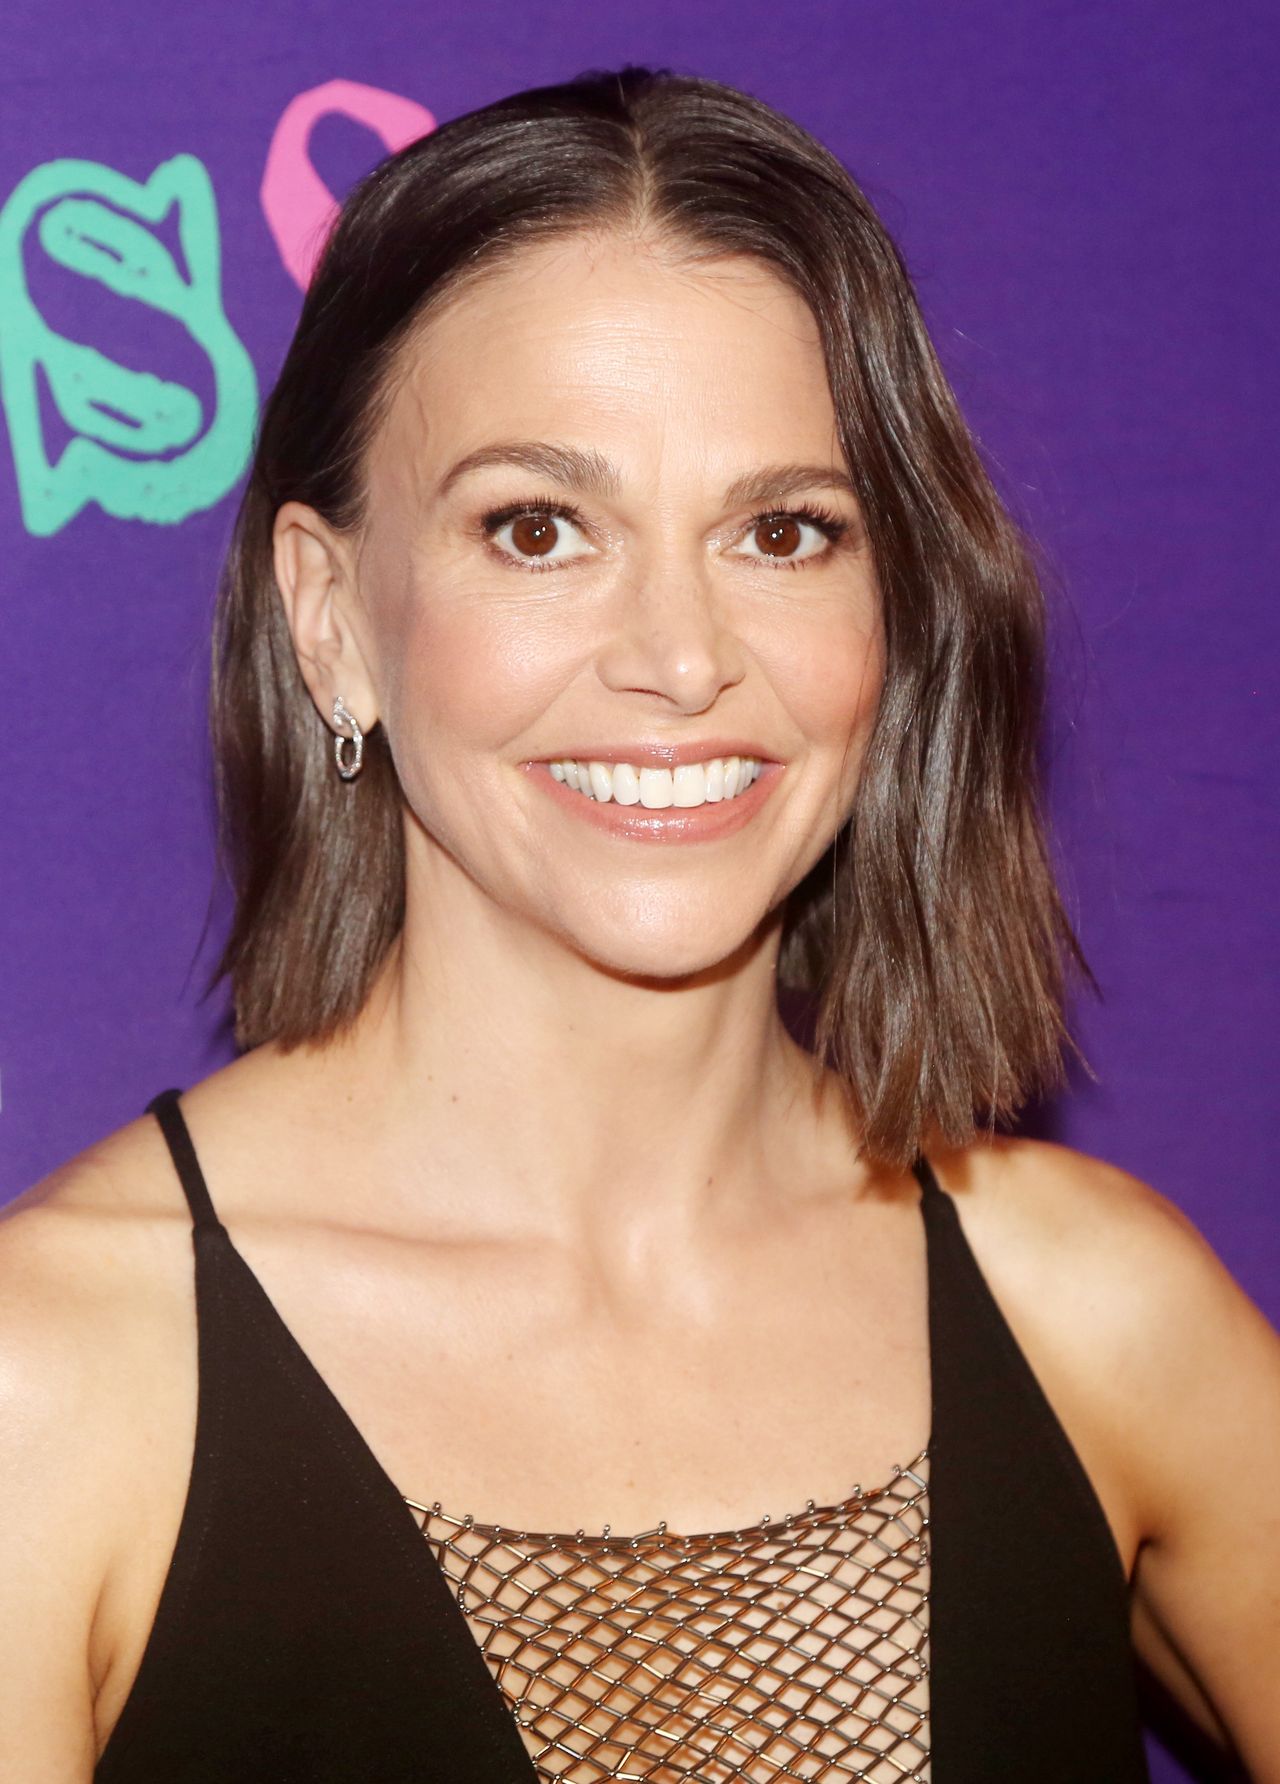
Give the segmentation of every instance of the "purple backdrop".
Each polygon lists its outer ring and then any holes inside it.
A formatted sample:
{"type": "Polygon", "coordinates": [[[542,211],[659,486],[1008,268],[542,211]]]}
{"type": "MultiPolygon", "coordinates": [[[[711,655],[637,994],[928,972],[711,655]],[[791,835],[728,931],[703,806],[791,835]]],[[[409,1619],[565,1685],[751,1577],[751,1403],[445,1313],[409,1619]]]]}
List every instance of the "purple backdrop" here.
{"type": "MultiPolygon", "coordinates": [[[[394,141],[512,89],[631,59],[712,75],[760,94],[804,123],[848,162],[904,247],[946,364],[1007,498],[1042,541],[1054,582],[1053,711],[1045,752],[1065,891],[1106,1000],[1079,1008],[1077,1030],[1097,1073],[1046,1115],[1056,1137],[1132,1169],[1186,1208],[1248,1291],[1276,1318],[1280,1230],[1269,1194],[1276,1121],[1275,596],[1264,574],[1275,541],[1276,27],[1253,3],[950,4],[945,0],[741,0],[599,9],[547,0],[375,7],[227,1],[184,12],[155,0],[96,9],[48,0],[9,11],[0,76],[0,357],[6,449],[0,456],[0,649],[5,767],[0,815],[0,1201],[140,1110],[156,1089],[200,1078],[231,1054],[222,1001],[196,1002],[228,907],[219,890],[202,940],[213,870],[204,710],[211,594],[257,407],[287,344],[324,191],[338,194],[394,141]]],[[[1162,1781],[1191,1775],[1157,1755],[1162,1781]]]]}

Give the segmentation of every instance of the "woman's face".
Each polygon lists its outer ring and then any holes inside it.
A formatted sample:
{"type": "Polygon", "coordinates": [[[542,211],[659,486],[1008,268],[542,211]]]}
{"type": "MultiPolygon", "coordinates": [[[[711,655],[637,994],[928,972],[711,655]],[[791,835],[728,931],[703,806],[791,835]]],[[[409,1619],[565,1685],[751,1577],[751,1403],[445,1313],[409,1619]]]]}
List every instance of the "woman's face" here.
{"type": "Polygon", "coordinates": [[[883,676],[882,628],[872,563],[842,454],[816,326],[805,304],[763,266],[741,257],[692,266],[670,244],[611,234],[584,234],[529,248],[451,299],[424,324],[369,457],[369,512],[358,555],[356,633],[408,803],[409,892],[436,921],[449,921],[449,899],[476,893],[611,970],[670,978],[714,965],[740,947],[822,854],[849,811],[883,676]],[[762,759],[761,774],[732,798],[715,760],[750,753],[762,759]],[[592,798],[549,769],[566,759],[604,764],[592,798]]]}

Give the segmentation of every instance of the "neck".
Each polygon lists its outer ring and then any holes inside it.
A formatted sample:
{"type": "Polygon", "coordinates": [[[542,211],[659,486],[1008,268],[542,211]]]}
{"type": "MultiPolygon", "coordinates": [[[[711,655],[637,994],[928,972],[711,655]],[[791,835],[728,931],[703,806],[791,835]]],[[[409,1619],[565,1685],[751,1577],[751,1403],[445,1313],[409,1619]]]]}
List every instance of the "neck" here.
{"type": "Polygon", "coordinates": [[[829,1077],[815,1085],[811,1059],[789,1036],[776,1007],[780,912],[728,960],[680,979],[639,978],[604,969],[552,936],[479,897],[453,905],[448,922],[426,921],[410,898],[404,926],[355,1025],[311,1062],[319,1146],[331,1126],[336,1158],[353,1110],[377,1111],[361,1135],[359,1179],[376,1187],[378,1206],[408,1224],[422,1211],[459,1229],[553,1239],[619,1258],[657,1257],[710,1221],[752,1219],[771,1205],[803,1196],[807,1172],[819,1170],[818,1139],[857,1176],[856,1143],[829,1077]]]}

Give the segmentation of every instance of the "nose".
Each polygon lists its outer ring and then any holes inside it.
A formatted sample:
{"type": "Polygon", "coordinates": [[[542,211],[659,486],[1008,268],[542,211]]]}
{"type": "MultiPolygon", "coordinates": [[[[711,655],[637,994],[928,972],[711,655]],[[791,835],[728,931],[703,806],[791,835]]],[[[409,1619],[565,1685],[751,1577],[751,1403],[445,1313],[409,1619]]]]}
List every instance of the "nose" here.
{"type": "Polygon", "coordinates": [[[695,555],[669,550],[640,562],[619,583],[608,606],[607,633],[597,653],[597,671],[603,684],[616,693],[650,693],[682,711],[699,714],[710,708],[723,691],[741,681],[746,671],[746,650],[735,622],[733,594],[695,555]]]}

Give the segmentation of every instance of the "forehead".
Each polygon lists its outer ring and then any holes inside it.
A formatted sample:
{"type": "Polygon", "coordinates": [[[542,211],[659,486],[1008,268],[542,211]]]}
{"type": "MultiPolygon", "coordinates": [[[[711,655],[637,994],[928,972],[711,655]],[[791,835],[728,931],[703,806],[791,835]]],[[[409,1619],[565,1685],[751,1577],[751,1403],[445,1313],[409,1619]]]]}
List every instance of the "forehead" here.
{"type": "Polygon", "coordinates": [[[687,471],[695,459],[716,471],[747,458],[831,453],[836,422],[818,328],[806,302],[772,268],[745,256],[696,259],[677,242],[617,233],[581,233],[519,249],[490,270],[464,282],[427,316],[405,348],[393,397],[375,452],[384,464],[428,471],[501,437],[554,438],[597,448],[625,467],[653,457],[655,449],[687,471]]]}

